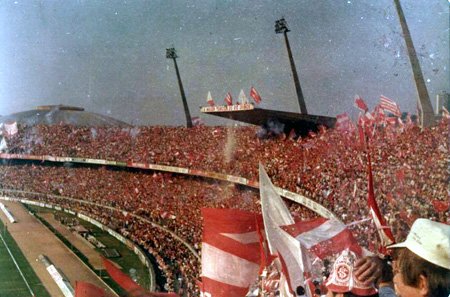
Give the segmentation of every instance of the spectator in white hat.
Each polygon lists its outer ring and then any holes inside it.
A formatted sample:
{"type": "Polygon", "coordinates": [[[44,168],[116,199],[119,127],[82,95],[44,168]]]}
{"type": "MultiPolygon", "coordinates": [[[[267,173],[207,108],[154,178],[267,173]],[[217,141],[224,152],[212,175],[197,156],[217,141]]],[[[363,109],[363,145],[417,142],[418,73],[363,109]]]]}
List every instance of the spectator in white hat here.
{"type": "Polygon", "coordinates": [[[417,219],[412,226],[410,231],[405,241],[388,247],[389,248],[395,249],[394,274],[395,272],[394,282],[397,293],[399,297],[445,297],[450,296],[450,226],[442,223],[436,222],[426,219],[417,219]]]}

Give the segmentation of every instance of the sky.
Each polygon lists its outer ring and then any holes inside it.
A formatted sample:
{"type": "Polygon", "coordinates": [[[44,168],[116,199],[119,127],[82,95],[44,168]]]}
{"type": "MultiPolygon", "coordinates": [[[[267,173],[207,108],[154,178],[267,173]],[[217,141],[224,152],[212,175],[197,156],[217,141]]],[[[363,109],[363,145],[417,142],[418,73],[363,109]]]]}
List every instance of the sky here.
{"type": "MultiPolygon", "coordinates": [[[[353,107],[354,95],[359,94],[373,109],[382,94],[397,101],[402,111],[416,113],[417,94],[405,45],[393,0],[146,0],[40,0],[0,0],[0,115],[29,110],[41,105],[61,104],[84,107],[88,111],[110,116],[135,125],[182,125],[186,123],[173,61],[165,58],[166,48],[175,47],[178,57],[177,62],[192,116],[199,116],[209,125],[229,123],[216,117],[201,114],[199,108],[206,105],[206,97],[209,90],[217,104],[222,104],[226,93],[230,92],[236,100],[241,89],[248,95],[251,85],[257,89],[263,100],[258,107],[294,112],[299,111],[295,89],[283,36],[274,32],[274,24],[277,19],[285,18],[291,31],[288,35],[309,114],[333,116],[345,112],[356,118],[358,111],[353,107]]],[[[437,94],[450,91],[449,52],[449,0],[401,0],[433,106],[437,94]]]]}

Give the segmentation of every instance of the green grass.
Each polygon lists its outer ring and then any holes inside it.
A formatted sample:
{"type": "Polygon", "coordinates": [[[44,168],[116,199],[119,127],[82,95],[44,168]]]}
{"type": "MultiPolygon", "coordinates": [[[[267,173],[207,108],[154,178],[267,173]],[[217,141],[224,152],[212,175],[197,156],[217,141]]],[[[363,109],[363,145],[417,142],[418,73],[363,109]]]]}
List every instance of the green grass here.
{"type": "MultiPolygon", "coordinates": [[[[0,238],[0,297],[19,297],[32,296],[7,250],[2,240],[0,238]]],[[[30,265],[9,233],[4,227],[2,221],[0,221],[0,232],[9,249],[13,255],[23,274],[35,295],[41,297],[50,297],[50,296],[30,265]]]]}
{"type": "MultiPolygon", "coordinates": [[[[111,260],[121,266],[122,270],[123,271],[128,274],[131,268],[135,269],[139,285],[147,289],[149,288],[150,282],[148,268],[141,263],[137,255],[126,246],[108,233],[84,220],[78,219],[81,225],[90,230],[94,236],[108,248],[114,248],[120,253],[121,257],[112,259],[111,260]]],[[[75,248],[60,234],[49,225],[38,213],[57,213],[61,216],[70,217],[76,217],[72,215],[64,212],[30,205],[26,205],[27,208],[36,214],[38,218],[70,248],[75,252],[79,258],[89,266],[109,284],[117,293],[121,294],[125,293],[116,283],[109,278],[107,272],[104,270],[101,271],[93,269],[85,256],[75,248]]],[[[101,249],[95,249],[100,253],[101,253],[101,249]]],[[[0,297],[4,296],[0,294],[0,297]]]]}

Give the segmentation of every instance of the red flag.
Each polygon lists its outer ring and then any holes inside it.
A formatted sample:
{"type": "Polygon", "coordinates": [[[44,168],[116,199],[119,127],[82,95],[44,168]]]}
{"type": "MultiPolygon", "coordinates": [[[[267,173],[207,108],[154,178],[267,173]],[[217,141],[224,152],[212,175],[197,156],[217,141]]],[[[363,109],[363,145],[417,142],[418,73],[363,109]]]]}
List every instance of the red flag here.
{"type": "Polygon", "coordinates": [[[75,284],[75,297],[104,297],[108,296],[103,288],[100,288],[88,282],[76,281],[75,284]]]}
{"type": "Polygon", "coordinates": [[[125,290],[128,292],[139,292],[141,293],[145,291],[142,287],[132,280],[128,275],[123,272],[118,268],[110,261],[105,258],[103,258],[103,262],[104,266],[108,273],[115,282],[125,290]]]}
{"type": "Polygon", "coordinates": [[[322,259],[326,257],[342,251],[348,248],[356,254],[360,256],[362,255],[362,250],[349,229],[341,222],[335,219],[319,218],[307,221],[301,221],[294,224],[293,225],[283,226],[283,229],[300,242],[308,249],[318,257],[322,259]]]}
{"type": "Polygon", "coordinates": [[[397,104],[393,100],[381,95],[380,100],[380,104],[379,104],[382,109],[389,112],[398,117],[402,116],[401,115],[401,113],[397,104]]]}
{"type": "Polygon", "coordinates": [[[259,221],[259,225],[262,225],[262,217],[253,213],[234,209],[221,209],[203,208],[202,212],[204,223],[202,246],[202,280],[204,292],[216,297],[241,297],[245,296],[249,288],[257,279],[260,266],[260,247],[255,220],[255,215],[259,221]]]}
{"type": "Polygon", "coordinates": [[[354,103],[355,107],[356,107],[365,113],[368,112],[368,108],[366,104],[362,98],[360,96],[356,95],[355,97],[355,101],[354,103]]]}
{"type": "Polygon", "coordinates": [[[399,183],[403,184],[405,179],[405,171],[402,167],[401,169],[398,169],[395,174],[396,174],[396,177],[399,183]]]}
{"type": "Polygon", "coordinates": [[[390,228],[386,224],[382,216],[375,199],[373,183],[372,169],[371,164],[370,154],[368,151],[367,155],[368,163],[368,203],[373,220],[377,228],[380,238],[382,246],[385,247],[396,242],[390,228]]]}
{"type": "Polygon", "coordinates": [[[123,272],[118,268],[110,261],[104,258],[103,259],[103,264],[111,278],[131,296],[140,297],[140,296],[153,297],[180,297],[175,293],[164,293],[148,292],[138,284],[131,279],[128,275],[123,272]]]}
{"type": "Polygon", "coordinates": [[[254,100],[258,105],[261,101],[261,98],[259,94],[253,86],[252,86],[250,90],[250,95],[254,100]]]}
{"type": "Polygon", "coordinates": [[[295,129],[291,129],[290,134],[289,132],[288,139],[290,140],[294,140],[296,136],[296,134],[295,129]]]}
{"type": "Polygon", "coordinates": [[[445,212],[449,209],[450,203],[448,202],[437,200],[436,199],[432,201],[432,203],[434,207],[437,212],[445,212]]]}
{"type": "Polygon", "coordinates": [[[228,92],[224,100],[224,102],[227,104],[225,105],[231,106],[232,104],[232,97],[230,93],[228,92]]]}

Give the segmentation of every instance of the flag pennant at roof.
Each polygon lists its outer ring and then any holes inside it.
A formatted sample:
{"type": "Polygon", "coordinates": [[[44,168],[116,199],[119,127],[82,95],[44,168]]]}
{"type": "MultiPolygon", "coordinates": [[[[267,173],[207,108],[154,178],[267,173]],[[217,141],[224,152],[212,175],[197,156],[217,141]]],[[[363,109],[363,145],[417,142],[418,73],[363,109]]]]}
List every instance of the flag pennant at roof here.
{"type": "Polygon", "coordinates": [[[252,86],[250,90],[250,98],[251,96],[258,105],[261,101],[261,98],[259,94],[256,89],[252,86]]]}
{"type": "Polygon", "coordinates": [[[257,280],[261,262],[260,246],[257,229],[257,226],[262,226],[262,219],[261,215],[235,209],[224,209],[202,208],[202,214],[204,221],[202,247],[202,284],[205,295],[209,294],[215,297],[244,297],[248,291],[249,287],[257,280]]]}
{"type": "Polygon", "coordinates": [[[239,98],[241,104],[248,104],[248,100],[242,88],[238,97],[238,100],[239,98]]]}
{"type": "Polygon", "coordinates": [[[232,97],[230,93],[228,91],[226,95],[226,96],[224,100],[224,103],[225,101],[226,105],[231,106],[233,104],[232,101],[232,97]]]}
{"type": "Polygon", "coordinates": [[[210,91],[208,91],[207,97],[207,101],[208,105],[213,106],[215,105],[215,103],[213,99],[210,91]]]}
{"type": "Polygon", "coordinates": [[[380,240],[383,248],[396,242],[391,230],[386,224],[375,199],[373,181],[370,153],[367,149],[368,177],[368,204],[373,220],[375,224],[380,237],[380,240]]]}
{"type": "Polygon", "coordinates": [[[379,104],[382,109],[386,111],[391,113],[396,116],[399,117],[401,116],[401,113],[398,106],[396,102],[389,98],[383,95],[381,95],[380,98],[380,102],[379,104]]]}
{"type": "MultiPolygon", "coordinates": [[[[288,209],[283,201],[276,191],[261,163],[259,166],[259,177],[261,204],[262,211],[266,236],[270,253],[279,257],[281,266],[282,275],[285,277],[291,294],[294,294],[295,289],[299,286],[305,286],[305,275],[310,274],[310,263],[306,251],[300,242],[283,230],[280,226],[291,225],[295,223],[288,209]]],[[[286,284],[280,283],[280,288],[286,284]]]]}
{"type": "Polygon", "coordinates": [[[357,96],[356,94],[354,103],[355,107],[356,107],[365,113],[368,112],[368,108],[367,105],[363,99],[358,95],[357,96]]]}
{"type": "Polygon", "coordinates": [[[362,254],[362,249],[359,245],[349,229],[341,222],[336,219],[317,218],[312,220],[297,222],[294,224],[283,227],[290,235],[294,237],[302,244],[314,254],[321,259],[341,252],[346,249],[353,251],[356,255],[361,256],[362,254]]]}

